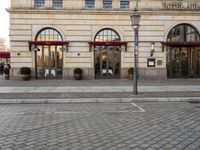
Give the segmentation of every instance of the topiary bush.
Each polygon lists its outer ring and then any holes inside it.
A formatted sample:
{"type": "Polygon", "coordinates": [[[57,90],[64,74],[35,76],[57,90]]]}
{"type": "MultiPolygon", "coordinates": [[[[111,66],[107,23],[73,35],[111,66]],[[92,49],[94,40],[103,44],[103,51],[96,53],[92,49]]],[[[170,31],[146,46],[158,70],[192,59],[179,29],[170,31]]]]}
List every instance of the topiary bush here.
{"type": "Polygon", "coordinates": [[[5,67],[7,68],[4,68],[3,73],[7,75],[9,75],[9,68],[5,67]]]}
{"type": "Polygon", "coordinates": [[[74,70],[74,74],[77,74],[82,75],[83,72],[81,68],[75,68],[74,70]]]}
{"type": "Polygon", "coordinates": [[[134,69],[135,68],[131,67],[128,69],[128,74],[131,75],[129,74],[133,75],[134,73],[134,69]]]}
{"type": "Polygon", "coordinates": [[[31,69],[28,67],[21,67],[20,70],[20,74],[25,75],[30,75],[31,73],[31,69]]]}

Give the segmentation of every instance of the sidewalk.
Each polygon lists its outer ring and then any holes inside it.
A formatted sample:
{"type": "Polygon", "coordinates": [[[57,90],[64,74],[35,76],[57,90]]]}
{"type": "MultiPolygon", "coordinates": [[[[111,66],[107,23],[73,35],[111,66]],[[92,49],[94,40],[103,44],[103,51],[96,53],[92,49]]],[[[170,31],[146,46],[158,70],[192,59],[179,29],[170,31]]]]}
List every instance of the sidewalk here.
{"type": "Polygon", "coordinates": [[[139,95],[132,95],[133,87],[133,82],[129,80],[83,80],[79,81],[71,80],[41,80],[21,81],[11,80],[7,81],[2,79],[0,81],[0,103],[8,102],[8,101],[12,102],[25,103],[31,102],[35,103],[37,101],[38,103],[57,102],[101,102],[99,101],[108,102],[124,102],[136,100],[140,100],[147,101],[147,99],[151,100],[160,101],[179,101],[196,100],[200,100],[200,79],[170,79],[160,80],[162,79],[154,80],[139,80],[138,87],[139,95]]]}

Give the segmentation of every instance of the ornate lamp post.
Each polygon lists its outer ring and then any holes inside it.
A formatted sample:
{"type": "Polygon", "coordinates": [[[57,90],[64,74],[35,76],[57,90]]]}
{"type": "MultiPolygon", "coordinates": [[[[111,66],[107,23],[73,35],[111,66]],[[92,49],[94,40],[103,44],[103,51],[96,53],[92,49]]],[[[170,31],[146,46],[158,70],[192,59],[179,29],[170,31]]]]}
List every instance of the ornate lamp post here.
{"type": "Polygon", "coordinates": [[[134,77],[133,81],[134,79],[133,83],[134,81],[133,85],[134,83],[133,88],[133,94],[136,95],[138,94],[137,79],[138,81],[138,31],[139,27],[140,15],[138,13],[138,0],[136,0],[136,6],[134,12],[130,17],[131,17],[132,25],[132,26],[134,30],[134,34],[135,38],[134,43],[134,77]]]}

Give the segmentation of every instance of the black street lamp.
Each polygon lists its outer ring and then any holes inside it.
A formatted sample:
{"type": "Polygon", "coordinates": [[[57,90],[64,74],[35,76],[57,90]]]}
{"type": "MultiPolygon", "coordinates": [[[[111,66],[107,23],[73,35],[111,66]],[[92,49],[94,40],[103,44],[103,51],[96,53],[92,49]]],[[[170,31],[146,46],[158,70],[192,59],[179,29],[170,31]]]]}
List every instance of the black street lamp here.
{"type": "Polygon", "coordinates": [[[134,43],[134,76],[133,81],[134,79],[133,84],[134,84],[133,87],[133,93],[134,95],[138,95],[138,88],[137,84],[138,76],[138,33],[140,18],[141,17],[138,13],[138,0],[136,0],[136,6],[134,12],[130,17],[131,17],[132,25],[132,26],[134,30],[134,34],[135,38],[134,43]]]}

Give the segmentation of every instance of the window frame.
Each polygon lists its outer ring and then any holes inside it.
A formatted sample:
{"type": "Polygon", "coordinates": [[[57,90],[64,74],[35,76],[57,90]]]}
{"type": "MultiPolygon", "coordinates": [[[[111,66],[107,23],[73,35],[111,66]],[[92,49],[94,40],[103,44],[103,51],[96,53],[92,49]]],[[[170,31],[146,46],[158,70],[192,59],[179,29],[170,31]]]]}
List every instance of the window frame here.
{"type": "Polygon", "coordinates": [[[54,41],[63,41],[63,38],[60,32],[57,30],[53,28],[47,27],[48,28],[44,28],[39,31],[35,37],[35,41],[45,41],[49,42],[54,41]],[[51,38],[51,36],[55,37],[57,38],[51,38]],[[57,39],[55,40],[50,40],[52,39],[57,39]]]}
{"type": "Polygon", "coordinates": [[[120,9],[125,10],[129,10],[130,8],[130,0],[120,0],[120,9]],[[127,4],[122,5],[122,2],[127,3],[127,4]]]}
{"type": "Polygon", "coordinates": [[[45,0],[34,0],[34,8],[38,9],[42,9],[45,8],[45,0]]]}
{"type": "Polygon", "coordinates": [[[52,8],[55,9],[62,9],[63,7],[63,0],[52,0],[52,8]],[[56,3],[55,4],[55,2],[56,2],[56,3]]]}
{"type": "Polygon", "coordinates": [[[180,24],[176,26],[171,29],[167,37],[167,41],[170,42],[184,42],[199,41],[200,39],[200,35],[198,31],[198,30],[195,29],[192,25],[188,24],[180,24]]]}
{"type": "Polygon", "coordinates": [[[102,1],[103,5],[102,3],[103,9],[109,10],[112,10],[113,8],[113,1],[111,0],[104,0],[102,1]],[[109,4],[110,4],[110,5],[109,6],[109,4]]]}
{"type": "Polygon", "coordinates": [[[100,29],[102,30],[98,31],[94,38],[94,41],[99,42],[108,42],[121,41],[121,38],[119,34],[114,30],[110,28],[103,28],[105,29],[100,29]],[[108,40],[108,39],[112,39],[110,40],[108,40]],[[104,39],[103,40],[102,40],[100,39],[104,39]],[[101,38],[102,36],[103,38],[101,38]],[[107,39],[106,41],[105,39],[107,39]]]}
{"type": "Polygon", "coordinates": [[[95,9],[95,0],[85,0],[85,9],[95,9]],[[88,4],[87,5],[87,3],[88,3],[88,4]],[[91,5],[90,6],[90,4],[91,4],[91,5]],[[88,6],[89,6],[89,7],[88,8],[88,6]]]}

